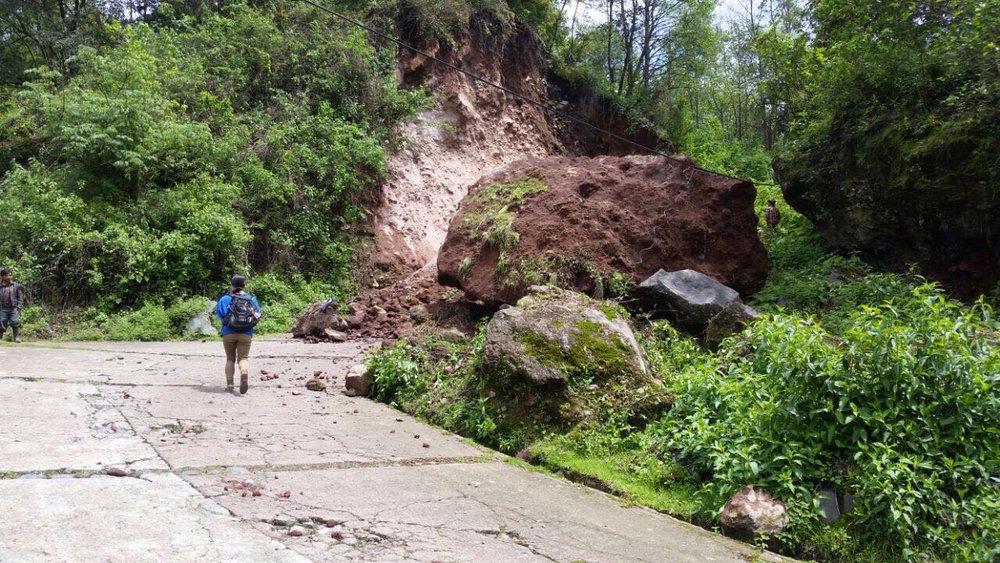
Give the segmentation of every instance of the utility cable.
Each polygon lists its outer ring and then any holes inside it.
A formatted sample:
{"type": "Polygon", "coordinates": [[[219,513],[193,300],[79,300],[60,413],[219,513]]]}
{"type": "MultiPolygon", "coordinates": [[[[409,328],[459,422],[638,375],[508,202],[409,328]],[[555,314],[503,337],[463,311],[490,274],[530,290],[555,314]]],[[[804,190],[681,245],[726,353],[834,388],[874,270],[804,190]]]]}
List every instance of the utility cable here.
{"type": "Polygon", "coordinates": [[[438,58],[431,54],[414,47],[389,35],[337,12],[312,0],[298,0],[312,6],[395,44],[400,47],[407,49],[428,59],[452,69],[482,83],[505,92],[517,98],[562,118],[592,129],[603,134],[636,147],[653,154],[670,158],[670,155],[599,127],[585,120],[563,112],[502,85],[489,80],[438,58]]]}

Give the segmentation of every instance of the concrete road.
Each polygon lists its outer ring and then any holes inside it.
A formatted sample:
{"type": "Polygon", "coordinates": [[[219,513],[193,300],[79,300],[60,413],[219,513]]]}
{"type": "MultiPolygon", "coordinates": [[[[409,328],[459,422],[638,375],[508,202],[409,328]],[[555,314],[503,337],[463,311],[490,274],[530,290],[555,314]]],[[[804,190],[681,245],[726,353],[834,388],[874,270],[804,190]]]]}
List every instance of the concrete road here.
{"type": "Polygon", "coordinates": [[[367,399],[345,397],[340,391],[347,368],[362,359],[363,344],[311,345],[295,341],[257,338],[251,353],[251,388],[245,396],[225,392],[220,342],[40,344],[0,347],[0,562],[45,561],[498,561],[622,562],[744,561],[752,557],[752,548],[643,508],[627,506],[604,494],[508,463],[505,458],[367,399]],[[309,392],[303,385],[316,371],[331,379],[328,393],[309,392]],[[261,382],[261,369],[279,378],[261,382]]]}

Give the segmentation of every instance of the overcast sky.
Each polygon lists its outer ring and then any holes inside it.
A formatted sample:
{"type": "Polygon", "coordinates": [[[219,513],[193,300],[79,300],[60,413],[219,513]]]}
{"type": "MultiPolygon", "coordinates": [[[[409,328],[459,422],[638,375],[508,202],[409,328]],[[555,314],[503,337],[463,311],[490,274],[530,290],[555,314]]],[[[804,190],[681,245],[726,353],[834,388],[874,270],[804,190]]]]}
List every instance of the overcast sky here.
{"type": "MultiPolygon", "coordinates": [[[[566,16],[567,20],[572,17],[574,7],[577,7],[577,18],[580,23],[594,25],[605,22],[607,19],[605,11],[591,6],[599,4],[593,0],[576,0],[567,7],[567,12],[566,16]]],[[[723,20],[729,15],[735,13],[741,13],[746,9],[745,7],[750,0],[719,0],[715,15],[716,20],[723,20]]]]}

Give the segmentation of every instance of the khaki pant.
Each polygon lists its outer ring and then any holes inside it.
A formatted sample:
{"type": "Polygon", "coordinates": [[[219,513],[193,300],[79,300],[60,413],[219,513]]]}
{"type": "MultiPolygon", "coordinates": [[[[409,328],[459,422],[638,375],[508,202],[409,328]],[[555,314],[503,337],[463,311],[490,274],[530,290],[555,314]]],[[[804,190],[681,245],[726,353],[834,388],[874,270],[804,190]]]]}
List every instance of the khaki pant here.
{"type": "Polygon", "coordinates": [[[226,356],[225,372],[227,385],[233,385],[236,362],[238,361],[241,375],[249,372],[249,366],[248,359],[251,346],[252,335],[248,334],[231,333],[222,336],[222,340],[226,356]]]}

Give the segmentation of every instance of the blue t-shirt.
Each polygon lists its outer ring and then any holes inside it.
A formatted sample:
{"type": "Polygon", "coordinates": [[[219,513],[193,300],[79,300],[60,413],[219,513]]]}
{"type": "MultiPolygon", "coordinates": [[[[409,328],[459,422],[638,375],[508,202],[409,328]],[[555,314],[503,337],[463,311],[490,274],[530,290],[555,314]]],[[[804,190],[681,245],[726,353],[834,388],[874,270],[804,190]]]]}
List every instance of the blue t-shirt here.
{"type": "MultiPolygon", "coordinates": [[[[223,319],[228,311],[230,303],[232,299],[232,295],[228,293],[219,298],[215,312],[215,314],[220,320],[223,319]]],[[[240,330],[230,328],[223,324],[220,333],[224,335],[232,333],[243,334],[248,334],[252,335],[254,331],[253,327],[240,330]]],[[[261,312],[259,304],[255,296],[250,295],[253,307],[259,316],[261,312]]],[[[242,290],[240,293],[245,294],[242,290]]]]}

